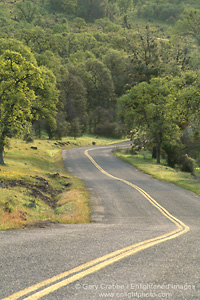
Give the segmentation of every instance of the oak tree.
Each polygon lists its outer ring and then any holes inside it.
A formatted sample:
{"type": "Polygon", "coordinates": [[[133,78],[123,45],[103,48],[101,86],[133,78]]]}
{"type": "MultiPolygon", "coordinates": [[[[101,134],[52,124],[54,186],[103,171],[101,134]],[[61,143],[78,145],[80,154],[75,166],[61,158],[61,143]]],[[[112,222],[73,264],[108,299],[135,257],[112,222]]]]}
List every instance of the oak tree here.
{"type": "Polygon", "coordinates": [[[137,85],[130,90],[129,93],[121,97],[120,102],[120,112],[121,116],[123,116],[125,123],[129,124],[129,128],[133,130],[141,130],[146,132],[146,141],[153,145],[151,146],[156,148],[156,153],[157,163],[161,163],[160,162],[161,147],[164,141],[175,140],[179,138],[180,129],[177,122],[178,114],[173,105],[174,101],[173,92],[173,86],[172,79],[166,78],[152,78],[149,83],[143,82],[137,85]]]}
{"type": "Polygon", "coordinates": [[[26,59],[18,52],[7,50],[0,56],[0,163],[4,164],[3,154],[6,143],[8,137],[13,136],[18,136],[23,133],[28,133],[33,119],[36,119],[40,116],[51,119],[53,122],[53,115],[56,110],[57,94],[52,95],[52,91],[55,91],[55,86],[52,81],[54,80],[47,70],[41,69],[26,59]],[[51,101],[51,97],[53,98],[53,102],[51,101]],[[51,91],[50,84],[52,88],[51,91]]]}

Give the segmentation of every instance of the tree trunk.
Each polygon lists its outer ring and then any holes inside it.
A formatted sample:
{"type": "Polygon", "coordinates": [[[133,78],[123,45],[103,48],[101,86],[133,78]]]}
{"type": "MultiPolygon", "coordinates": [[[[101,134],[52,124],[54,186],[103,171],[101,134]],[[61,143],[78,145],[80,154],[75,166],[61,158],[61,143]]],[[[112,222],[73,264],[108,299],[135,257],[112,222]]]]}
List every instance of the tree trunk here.
{"type": "Polygon", "coordinates": [[[157,157],[157,147],[154,146],[152,150],[152,159],[156,159],[157,157]]]}
{"type": "Polygon", "coordinates": [[[0,144],[0,164],[3,165],[4,163],[3,154],[4,150],[4,146],[0,144]]]}
{"type": "Polygon", "coordinates": [[[157,152],[156,153],[157,163],[160,164],[160,159],[161,145],[161,139],[159,135],[157,142],[157,152]]]}

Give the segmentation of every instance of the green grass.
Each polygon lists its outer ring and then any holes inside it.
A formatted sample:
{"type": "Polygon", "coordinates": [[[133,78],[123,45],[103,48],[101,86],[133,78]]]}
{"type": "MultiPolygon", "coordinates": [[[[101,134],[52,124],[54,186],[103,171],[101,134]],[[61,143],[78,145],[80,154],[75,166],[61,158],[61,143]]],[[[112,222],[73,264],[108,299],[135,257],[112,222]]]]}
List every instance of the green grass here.
{"type": "Polygon", "coordinates": [[[161,160],[161,164],[157,164],[155,160],[151,158],[151,154],[149,152],[143,151],[136,155],[127,154],[127,150],[122,150],[120,151],[116,151],[115,154],[117,157],[135,166],[140,170],[146,173],[151,175],[155,178],[159,180],[169,182],[200,195],[200,168],[195,168],[195,176],[188,173],[179,171],[169,167],[166,165],[165,160],[161,160]]]}
{"type": "Polygon", "coordinates": [[[92,135],[86,134],[81,137],[75,139],[71,137],[62,138],[64,139],[62,140],[66,142],[68,141],[74,146],[92,146],[94,142],[96,146],[100,146],[107,145],[115,143],[122,142],[128,139],[121,139],[121,140],[109,138],[103,137],[96,137],[92,135]]]}
{"type": "Polygon", "coordinates": [[[86,188],[79,179],[67,173],[64,166],[61,153],[63,148],[69,148],[81,146],[104,145],[118,142],[118,140],[103,138],[99,138],[87,135],[76,139],[66,137],[62,141],[36,140],[30,144],[18,139],[11,139],[9,149],[6,148],[4,157],[5,165],[0,165],[0,182],[4,184],[4,188],[0,188],[0,230],[4,230],[16,228],[27,228],[37,226],[40,222],[69,223],[83,223],[90,222],[90,211],[89,194],[86,188]],[[29,207],[33,202],[36,207],[29,207]],[[37,150],[31,149],[32,146],[37,147],[37,150]],[[46,201],[50,201],[50,204],[46,201]]]}

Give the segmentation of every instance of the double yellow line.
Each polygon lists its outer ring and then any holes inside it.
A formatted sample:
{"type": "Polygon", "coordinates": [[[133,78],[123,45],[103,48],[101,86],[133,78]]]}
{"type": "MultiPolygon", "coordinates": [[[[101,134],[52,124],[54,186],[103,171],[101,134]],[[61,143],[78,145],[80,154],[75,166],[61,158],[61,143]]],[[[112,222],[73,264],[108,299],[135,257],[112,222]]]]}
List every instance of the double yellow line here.
{"type": "Polygon", "coordinates": [[[177,228],[172,231],[157,237],[143,241],[113,252],[84,264],[80,266],[65,272],[46,280],[13,294],[1,300],[16,300],[23,297],[24,300],[36,300],[41,298],[69,284],[81,279],[106,267],[121,260],[146,249],[164,242],[168,240],[173,239],[189,231],[189,227],[181,221],[172,215],[163,207],[158,203],[148,194],[143,190],[137,186],[123,179],[114,176],[108,173],[99,166],[94,159],[90,156],[88,152],[94,149],[85,150],[85,154],[96,167],[101,172],[105,175],[109,177],[122,182],[132,187],[142,194],[150,203],[154,206],[167,218],[175,224],[177,228]]]}

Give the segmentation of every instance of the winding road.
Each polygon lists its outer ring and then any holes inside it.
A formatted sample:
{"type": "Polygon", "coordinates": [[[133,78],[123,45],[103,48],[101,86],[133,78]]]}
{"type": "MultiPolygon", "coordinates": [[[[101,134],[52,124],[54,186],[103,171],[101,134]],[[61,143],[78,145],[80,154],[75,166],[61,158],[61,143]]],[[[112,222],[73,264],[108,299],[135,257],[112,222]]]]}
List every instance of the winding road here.
{"type": "Polygon", "coordinates": [[[98,147],[75,148],[63,151],[63,160],[68,171],[77,176],[84,182],[91,194],[92,223],[88,224],[66,225],[56,225],[49,228],[0,232],[0,266],[1,270],[0,291],[0,299],[7,300],[14,300],[19,299],[34,300],[39,299],[58,300],[139,299],[184,299],[188,300],[200,298],[200,197],[193,193],[182,189],[172,184],[158,181],[112,155],[112,150],[123,146],[128,147],[127,143],[119,145],[98,147]]]}

